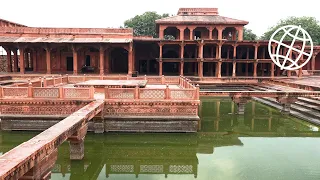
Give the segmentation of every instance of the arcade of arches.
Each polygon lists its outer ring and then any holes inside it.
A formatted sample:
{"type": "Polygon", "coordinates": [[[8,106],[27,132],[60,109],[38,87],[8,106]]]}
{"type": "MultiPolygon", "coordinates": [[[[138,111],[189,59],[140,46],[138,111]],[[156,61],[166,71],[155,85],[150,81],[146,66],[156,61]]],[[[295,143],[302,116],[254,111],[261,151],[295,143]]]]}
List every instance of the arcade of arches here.
{"type": "MultiPolygon", "coordinates": [[[[221,41],[203,43],[203,41],[190,42],[172,41],[136,41],[133,43],[112,45],[82,44],[73,45],[67,44],[47,46],[42,44],[38,44],[19,46],[4,46],[5,50],[13,55],[7,57],[8,68],[8,72],[33,73],[72,73],[74,74],[83,73],[83,67],[92,67],[94,74],[127,74],[131,75],[134,72],[144,75],[177,75],[207,77],[226,77],[247,76],[251,77],[270,76],[282,76],[301,75],[301,71],[306,70],[320,70],[320,54],[315,54],[309,62],[303,69],[291,72],[281,70],[273,64],[268,53],[267,44],[259,43],[221,43],[221,41]],[[21,69],[22,65],[26,68],[21,69]],[[21,62],[19,59],[25,59],[21,62]]],[[[295,53],[291,53],[292,58],[298,57],[295,53]]],[[[286,54],[285,50],[281,48],[280,53],[286,54]]]]}

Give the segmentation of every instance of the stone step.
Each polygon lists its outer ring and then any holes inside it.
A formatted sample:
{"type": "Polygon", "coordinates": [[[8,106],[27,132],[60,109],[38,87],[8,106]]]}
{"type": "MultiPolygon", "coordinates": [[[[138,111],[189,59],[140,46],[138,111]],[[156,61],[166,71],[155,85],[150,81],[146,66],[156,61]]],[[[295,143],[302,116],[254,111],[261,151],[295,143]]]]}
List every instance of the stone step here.
{"type": "MultiPolygon", "coordinates": [[[[291,115],[295,117],[299,118],[316,125],[320,125],[320,117],[312,117],[306,114],[302,114],[302,113],[297,111],[293,108],[291,108],[290,115],[291,115]]],[[[257,101],[262,103],[276,108],[281,110],[282,108],[282,107],[277,101],[272,99],[273,98],[253,98],[257,101]]]]}
{"type": "MultiPolygon", "coordinates": [[[[291,105],[291,110],[293,110],[310,117],[312,117],[320,120],[320,112],[317,111],[320,111],[319,109],[313,110],[315,109],[308,107],[310,106],[303,105],[299,105],[302,104],[298,102],[296,103],[291,105]]],[[[272,103],[277,104],[282,108],[282,106],[275,100],[277,99],[271,98],[262,98],[272,103]]]]}
{"type": "Polygon", "coordinates": [[[298,100],[303,102],[306,103],[317,106],[320,106],[320,101],[313,98],[309,98],[299,97],[298,100]]]}
{"type": "Polygon", "coordinates": [[[320,105],[315,105],[308,103],[307,103],[303,101],[298,100],[295,104],[295,105],[300,106],[304,108],[309,108],[317,112],[320,112],[320,105]]]}

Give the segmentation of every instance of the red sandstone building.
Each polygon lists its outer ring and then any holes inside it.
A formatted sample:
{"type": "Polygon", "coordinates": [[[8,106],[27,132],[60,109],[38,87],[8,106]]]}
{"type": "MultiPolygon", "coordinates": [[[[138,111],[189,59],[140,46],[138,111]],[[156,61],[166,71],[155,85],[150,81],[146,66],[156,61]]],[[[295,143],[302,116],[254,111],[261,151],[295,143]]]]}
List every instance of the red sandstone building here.
{"type": "MultiPolygon", "coordinates": [[[[0,45],[6,50],[7,54],[13,54],[3,59],[7,72],[58,74],[64,73],[73,74],[81,74],[84,66],[91,67],[96,74],[130,74],[134,73],[152,75],[177,75],[207,77],[230,77],[247,76],[251,77],[266,76],[271,77],[285,75],[301,75],[308,71],[283,72],[272,63],[267,49],[268,41],[249,41],[243,40],[243,28],[249,22],[221,16],[216,8],[180,8],[177,15],[161,19],[156,21],[159,38],[143,37],[134,37],[132,29],[83,28],[46,28],[30,27],[0,19],[0,45]]],[[[320,70],[320,47],[315,47],[312,58],[303,70],[320,70]]],[[[293,53],[291,54],[293,58],[297,55],[293,53]]],[[[280,52],[286,53],[284,49],[280,52]]]]}

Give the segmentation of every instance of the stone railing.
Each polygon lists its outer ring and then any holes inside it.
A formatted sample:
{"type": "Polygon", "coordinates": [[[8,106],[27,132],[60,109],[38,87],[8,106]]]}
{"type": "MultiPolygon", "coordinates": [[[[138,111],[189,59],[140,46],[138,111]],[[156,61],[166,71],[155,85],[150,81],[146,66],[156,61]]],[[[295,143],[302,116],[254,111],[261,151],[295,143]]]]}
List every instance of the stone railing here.
{"type": "Polygon", "coordinates": [[[69,84],[73,84],[83,82],[90,80],[147,80],[148,82],[148,84],[179,84],[180,82],[180,78],[182,77],[160,76],[142,76],[136,77],[124,76],[118,75],[120,76],[86,76],[88,75],[80,76],[67,75],[64,77],[68,79],[67,80],[69,84]]]}
{"type": "Polygon", "coordinates": [[[320,91],[279,91],[273,90],[275,91],[202,91],[201,90],[200,95],[205,96],[227,97],[231,96],[248,97],[306,97],[315,96],[319,97],[320,95],[320,91]]]}
{"type": "Polygon", "coordinates": [[[62,99],[75,99],[79,100],[88,99],[94,99],[94,89],[93,87],[89,88],[85,88],[63,87],[32,87],[31,82],[28,87],[0,87],[0,98],[4,99],[21,98],[41,98],[45,99],[49,98],[62,99]]]}
{"type": "Polygon", "coordinates": [[[22,83],[17,83],[9,86],[12,87],[28,87],[31,82],[32,87],[52,87],[64,85],[68,83],[68,77],[66,76],[62,76],[61,74],[61,76],[43,77],[41,77],[37,80],[32,80],[32,82],[29,78],[28,82],[22,83]]]}
{"type": "Polygon", "coordinates": [[[167,100],[199,100],[199,86],[195,87],[188,88],[182,89],[170,89],[168,84],[167,86],[166,84],[166,88],[138,88],[140,87],[132,88],[105,88],[105,99],[114,100],[167,100]]]}

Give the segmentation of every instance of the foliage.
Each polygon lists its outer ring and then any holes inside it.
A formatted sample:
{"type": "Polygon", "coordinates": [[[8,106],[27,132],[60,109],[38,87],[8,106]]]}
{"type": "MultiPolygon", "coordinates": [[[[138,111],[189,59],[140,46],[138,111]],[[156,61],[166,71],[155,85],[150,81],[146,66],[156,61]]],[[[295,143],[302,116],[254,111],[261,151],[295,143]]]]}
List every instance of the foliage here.
{"type": "MultiPolygon", "coordinates": [[[[269,30],[262,35],[261,39],[264,40],[269,40],[272,34],[279,28],[286,25],[295,25],[299,26],[299,25],[309,33],[315,45],[320,44],[320,26],[318,21],[313,17],[307,17],[303,16],[305,17],[289,17],[285,19],[280,20],[276,25],[270,28],[269,29],[269,30]]],[[[283,36],[284,32],[278,32],[274,39],[279,39],[283,36]]],[[[291,40],[289,36],[285,36],[287,37],[283,40],[291,40]]]]}
{"type": "Polygon", "coordinates": [[[124,27],[127,28],[133,28],[134,32],[134,36],[150,36],[157,37],[155,20],[167,17],[169,17],[169,14],[161,14],[163,15],[158,14],[155,12],[148,11],[141,15],[137,15],[134,17],[124,22],[124,27]]]}
{"type": "Polygon", "coordinates": [[[257,35],[253,33],[251,29],[245,28],[244,27],[243,35],[243,39],[246,40],[257,40],[257,35]]]}

